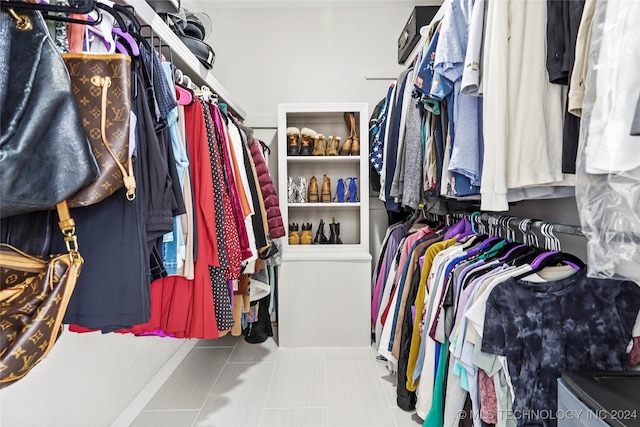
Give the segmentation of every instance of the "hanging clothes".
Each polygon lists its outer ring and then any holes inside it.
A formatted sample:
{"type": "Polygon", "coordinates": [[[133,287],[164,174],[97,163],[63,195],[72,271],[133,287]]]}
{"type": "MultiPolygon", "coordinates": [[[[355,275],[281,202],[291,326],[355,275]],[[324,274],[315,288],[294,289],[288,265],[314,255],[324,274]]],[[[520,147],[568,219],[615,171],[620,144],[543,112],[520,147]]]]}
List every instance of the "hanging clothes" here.
{"type": "Polygon", "coordinates": [[[518,411],[532,414],[557,411],[556,382],[562,370],[624,370],[633,355],[632,337],[640,335],[640,288],[637,283],[587,278],[584,266],[569,255],[543,252],[525,245],[471,232],[468,222],[463,221],[450,228],[418,228],[415,232],[403,222],[390,227],[374,270],[371,319],[382,326],[382,333],[375,336],[379,357],[386,359],[389,367],[398,376],[397,403],[404,410],[415,410],[428,426],[457,426],[466,401],[471,400],[472,420],[508,426],[550,422],[536,418],[520,419],[508,415],[518,411]],[[566,265],[544,267],[544,259],[567,261],[566,265]],[[384,277],[386,259],[392,260],[391,276],[384,277]],[[395,251],[389,253],[395,246],[391,238],[401,240],[395,251]],[[577,310],[576,305],[599,309],[577,310]],[[598,320],[611,315],[615,320],[598,320]],[[384,283],[384,289],[379,289],[378,283],[384,283]],[[377,302],[382,294],[383,304],[377,302]],[[406,237],[398,232],[404,229],[406,237]]]}

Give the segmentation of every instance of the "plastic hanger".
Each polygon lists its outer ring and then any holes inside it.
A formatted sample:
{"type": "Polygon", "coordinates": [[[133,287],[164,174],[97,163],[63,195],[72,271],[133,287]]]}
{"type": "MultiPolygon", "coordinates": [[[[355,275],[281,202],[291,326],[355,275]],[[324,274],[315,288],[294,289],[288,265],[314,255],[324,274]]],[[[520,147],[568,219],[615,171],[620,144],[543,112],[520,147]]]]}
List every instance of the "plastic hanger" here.
{"type": "Polygon", "coordinates": [[[103,13],[98,8],[87,15],[87,21],[98,21],[98,14],[102,14],[103,18],[99,24],[86,27],[85,43],[87,52],[104,53],[114,53],[116,49],[116,45],[112,31],[115,19],[111,14],[103,13]]]}
{"type": "Polygon", "coordinates": [[[194,95],[192,91],[186,87],[182,86],[184,76],[181,70],[176,69],[176,83],[175,81],[176,98],[179,105],[187,106],[192,104],[194,101],[194,95]]]}
{"type": "MultiPolygon", "coordinates": [[[[14,8],[34,10],[38,10],[44,12],[70,14],[87,14],[96,9],[96,0],[83,0],[74,2],[73,5],[66,6],[62,5],[53,5],[45,3],[34,2],[34,3],[22,1],[16,1],[2,0],[0,3],[3,6],[0,8],[14,8]]],[[[49,19],[61,18],[53,15],[48,15],[49,19]]],[[[82,23],[84,22],[79,20],[77,21],[67,21],[69,22],[82,23]]],[[[64,19],[57,19],[62,21],[64,19]]]]}

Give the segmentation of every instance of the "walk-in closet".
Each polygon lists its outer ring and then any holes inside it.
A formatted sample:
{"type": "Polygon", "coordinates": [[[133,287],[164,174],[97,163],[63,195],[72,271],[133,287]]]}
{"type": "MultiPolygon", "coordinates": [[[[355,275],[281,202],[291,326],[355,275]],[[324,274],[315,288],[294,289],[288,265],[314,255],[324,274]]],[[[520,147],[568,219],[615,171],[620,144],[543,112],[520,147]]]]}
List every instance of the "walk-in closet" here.
{"type": "Polygon", "coordinates": [[[640,0],[0,0],[0,425],[10,427],[640,427],[640,86],[636,76],[640,58],[640,0]]]}

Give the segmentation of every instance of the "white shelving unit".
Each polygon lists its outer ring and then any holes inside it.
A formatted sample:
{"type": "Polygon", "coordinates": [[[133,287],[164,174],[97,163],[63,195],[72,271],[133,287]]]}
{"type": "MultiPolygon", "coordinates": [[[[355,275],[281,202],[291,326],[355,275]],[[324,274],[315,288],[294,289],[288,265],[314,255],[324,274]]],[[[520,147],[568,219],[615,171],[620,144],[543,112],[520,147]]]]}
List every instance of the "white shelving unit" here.
{"type": "Polygon", "coordinates": [[[368,105],[364,103],[310,103],[306,104],[279,104],[278,111],[278,180],[280,203],[284,224],[298,223],[300,231],[303,223],[312,223],[312,236],[315,237],[320,219],[325,221],[325,236],[330,237],[329,223],[334,219],[340,226],[341,245],[288,245],[288,239],[284,239],[283,260],[279,281],[278,320],[279,346],[284,347],[357,347],[370,345],[370,284],[371,256],[369,252],[369,204],[368,159],[366,155],[368,148],[368,105]],[[355,112],[357,131],[360,140],[361,156],[287,156],[287,127],[309,128],[328,137],[332,135],[339,136],[343,143],[350,133],[342,115],[346,112],[355,112]],[[325,173],[330,178],[332,198],[335,194],[339,178],[355,177],[358,189],[357,202],[303,203],[287,203],[287,181],[290,176],[297,182],[299,177],[305,177],[308,183],[313,175],[317,178],[320,194],[325,173]]]}

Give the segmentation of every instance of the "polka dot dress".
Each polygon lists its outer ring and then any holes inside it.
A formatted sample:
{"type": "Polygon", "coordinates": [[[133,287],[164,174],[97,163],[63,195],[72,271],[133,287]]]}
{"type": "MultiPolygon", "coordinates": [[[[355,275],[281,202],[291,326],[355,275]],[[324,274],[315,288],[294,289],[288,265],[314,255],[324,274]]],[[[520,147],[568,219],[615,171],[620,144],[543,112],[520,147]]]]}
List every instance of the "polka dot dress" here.
{"type": "Polygon", "coordinates": [[[223,194],[223,201],[226,227],[225,228],[225,241],[227,248],[228,267],[225,272],[225,279],[230,280],[236,279],[240,276],[242,259],[240,240],[238,228],[239,225],[234,214],[232,201],[229,192],[229,186],[226,174],[233,174],[228,156],[228,151],[226,146],[227,142],[224,136],[224,129],[215,128],[217,146],[220,157],[220,163],[224,166],[224,170],[221,170],[221,182],[225,183],[223,194]]]}
{"type": "Polygon", "coordinates": [[[214,212],[216,223],[216,233],[220,266],[216,267],[209,266],[209,271],[213,294],[215,314],[219,331],[229,330],[234,324],[231,306],[231,298],[229,286],[224,276],[224,272],[229,266],[225,236],[225,219],[224,194],[221,177],[221,170],[213,128],[213,121],[208,106],[201,100],[199,100],[203,109],[210,156],[211,168],[213,175],[214,208],[214,212]]]}

